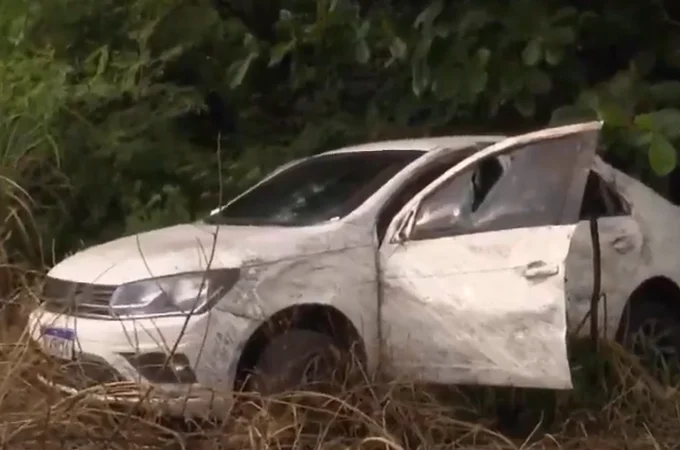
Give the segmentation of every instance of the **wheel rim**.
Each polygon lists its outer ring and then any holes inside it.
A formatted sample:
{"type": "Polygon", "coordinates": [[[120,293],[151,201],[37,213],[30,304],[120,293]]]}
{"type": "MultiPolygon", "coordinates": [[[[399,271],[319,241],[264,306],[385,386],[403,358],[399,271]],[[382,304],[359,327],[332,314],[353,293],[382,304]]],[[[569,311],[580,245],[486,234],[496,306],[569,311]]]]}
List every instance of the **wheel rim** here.
{"type": "Polygon", "coordinates": [[[332,381],[332,377],[335,365],[330,357],[327,355],[319,353],[315,353],[309,357],[301,373],[301,384],[304,386],[311,386],[328,383],[332,381]]]}
{"type": "Polygon", "coordinates": [[[677,377],[680,372],[680,361],[678,349],[678,339],[680,336],[676,327],[670,327],[662,323],[655,319],[649,319],[644,322],[633,336],[632,345],[633,352],[641,359],[643,364],[656,376],[664,379],[668,382],[668,376],[677,377]]]}

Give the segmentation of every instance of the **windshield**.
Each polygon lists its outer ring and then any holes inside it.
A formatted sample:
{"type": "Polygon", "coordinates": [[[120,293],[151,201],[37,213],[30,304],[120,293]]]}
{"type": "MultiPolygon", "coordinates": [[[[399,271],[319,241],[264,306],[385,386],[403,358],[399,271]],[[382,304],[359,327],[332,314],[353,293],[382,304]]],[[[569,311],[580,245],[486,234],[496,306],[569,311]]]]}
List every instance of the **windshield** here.
{"type": "Polygon", "coordinates": [[[302,162],[282,171],[236,200],[214,215],[205,220],[209,223],[230,224],[296,226],[310,225],[343,217],[358,207],[386,182],[407,165],[424,153],[420,151],[400,150],[383,150],[377,151],[333,154],[318,156],[302,162]]]}

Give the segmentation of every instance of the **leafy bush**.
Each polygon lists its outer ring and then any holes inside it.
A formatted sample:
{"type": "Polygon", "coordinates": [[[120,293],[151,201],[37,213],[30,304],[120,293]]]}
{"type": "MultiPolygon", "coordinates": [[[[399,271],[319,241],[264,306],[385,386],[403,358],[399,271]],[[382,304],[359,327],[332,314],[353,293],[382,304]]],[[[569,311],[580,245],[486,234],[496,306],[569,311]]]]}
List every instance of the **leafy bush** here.
{"type": "Polygon", "coordinates": [[[606,122],[609,158],[668,193],[664,177],[676,167],[676,144],[680,131],[680,58],[677,51],[680,33],[661,2],[644,5],[631,1],[573,6],[536,0],[457,2],[369,2],[345,0],[246,2],[241,0],[187,1],[183,0],[17,1],[0,5],[0,30],[7,39],[0,43],[0,142],[3,146],[0,170],[3,189],[0,205],[4,221],[5,260],[29,259],[33,265],[47,263],[83,245],[158,226],[195,219],[218,203],[220,194],[228,198],[283,161],[360,140],[461,132],[517,132],[553,123],[598,117],[606,122]]]}

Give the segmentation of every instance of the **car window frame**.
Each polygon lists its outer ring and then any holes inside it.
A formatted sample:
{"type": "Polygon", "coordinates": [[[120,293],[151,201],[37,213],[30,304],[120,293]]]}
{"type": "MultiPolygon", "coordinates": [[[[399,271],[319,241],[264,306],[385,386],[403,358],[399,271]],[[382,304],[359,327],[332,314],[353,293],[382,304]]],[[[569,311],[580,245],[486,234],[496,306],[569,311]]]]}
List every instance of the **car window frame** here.
{"type": "Polygon", "coordinates": [[[393,201],[411,187],[410,183],[413,179],[418,177],[433,169],[440,164],[446,164],[450,163],[450,167],[446,168],[437,176],[430,183],[434,181],[453,167],[474,154],[493,144],[484,142],[478,142],[468,146],[459,148],[439,147],[424,152],[423,156],[404,168],[404,172],[409,172],[409,177],[401,182],[398,187],[385,198],[376,212],[373,227],[373,232],[380,246],[388,235],[390,225],[394,219],[405,206],[416,196],[422,191],[422,189],[416,192],[397,209],[387,222],[382,233],[380,227],[387,209],[391,206],[393,201]]]}
{"type": "MultiPolygon", "coordinates": [[[[491,159],[500,163],[499,155],[492,154],[480,159],[465,168],[439,186],[420,201],[415,213],[414,224],[408,239],[413,241],[500,231],[518,228],[553,226],[565,225],[578,222],[580,218],[578,214],[570,219],[565,217],[564,211],[570,196],[570,192],[562,192],[546,205],[554,216],[554,220],[545,220],[540,223],[532,223],[531,216],[528,211],[522,211],[518,217],[508,216],[502,216],[486,222],[478,223],[479,216],[475,217],[479,211],[468,208],[475,195],[474,189],[471,182],[482,164],[491,159]],[[447,227],[435,228],[430,231],[418,231],[418,216],[429,200],[452,186],[450,185],[465,176],[469,177],[469,183],[470,190],[466,192],[447,192],[447,196],[460,195],[465,203],[461,203],[463,211],[460,217],[460,221],[452,221],[447,227]],[[553,207],[558,197],[560,207],[553,207]]],[[[530,177],[535,168],[531,164],[531,155],[529,160],[519,160],[527,152],[548,152],[552,150],[540,147],[553,144],[559,146],[572,145],[564,142],[576,138],[579,142],[578,135],[568,135],[551,139],[527,143],[509,147],[503,154],[509,158],[510,162],[485,194],[479,207],[483,207],[488,200],[488,196],[498,183],[511,174],[522,177],[530,177]],[[528,164],[522,167],[521,163],[528,164]],[[520,157],[514,162],[515,157],[520,157]]],[[[574,165],[571,169],[572,174],[564,173],[568,188],[572,186],[578,164],[574,159],[574,165]]],[[[580,196],[579,211],[583,201],[583,195],[580,196]]],[[[590,173],[590,164],[586,172],[590,173]]]]}
{"type": "Polygon", "coordinates": [[[627,217],[633,215],[633,207],[631,202],[627,195],[620,190],[615,178],[616,173],[614,168],[607,165],[598,156],[593,163],[590,170],[596,174],[600,179],[602,183],[611,195],[615,196],[621,204],[625,213],[608,217],[627,217]]]}
{"type": "MultiPolygon", "coordinates": [[[[477,161],[475,165],[467,167],[459,172],[446,183],[442,184],[438,189],[432,192],[419,203],[418,207],[415,211],[414,224],[412,232],[408,240],[416,240],[433,239],[432,235],[437,236],[437,233],[432,232],[424,236],[419,236],[413,235],[416,231],[418,215],[427,201],[448,188],[454,183],[462,177],[467,177],[467,183],[471,188],[465,195],[463,206],[471,206],[470,200],[474,198],[474,193],[472,189],[472,183],[479,164],[490,159],[498,160],[497,155],[491,155],[486,158],[477,161]]],[[[442,231],[443,235],[448,236],[455,236],[463,234],[472,234],[482,232],[472,229],[461,229],[459,233],[442,231]]],[[[501,178],[505,173],[507,167],[503,167],[503,172],[501,178]]],[[[500,180],[500,176],[493,184],[491,188],[500,180]]],[[[469,212],[474,215],[475,211],[470,210],[469,212]]],[[[452,228],[455,228],[455,223],[452,228]]],[[[488,195],[488,191],[485,196],[488,195]]]]}
{"type": "Polygon", "coordinates": [[[569,208],[565,208],[565,215],[573,216],[574,221],[578,221],[578,215],[585,186],[585,178],[593,162],[593,158],[596,154],[603,121],[589,121],[562,126],[546,128],[520,135],[509,137],[487,147],[476,154],[451,168],[412,199],[394,218],[388,229],[389,238],[385,241],[394,244],[404,243],[408,239],[414,224],[416,211],[421,203],[434,191],[452,177],[470,167],[490,155],[501,157],[516,150],[520,147],[543,141],[548,141],[567,137],[571,135],[582,135],[585,139],[585,150],[578,156],[580,163],[576,162],[575,167],[583,169],[583,173],[574,174],[581,177],[581,182],[572,182],[568,192],[569,208]],[[586,147],[590,144],[591,148],[586,147]]]}

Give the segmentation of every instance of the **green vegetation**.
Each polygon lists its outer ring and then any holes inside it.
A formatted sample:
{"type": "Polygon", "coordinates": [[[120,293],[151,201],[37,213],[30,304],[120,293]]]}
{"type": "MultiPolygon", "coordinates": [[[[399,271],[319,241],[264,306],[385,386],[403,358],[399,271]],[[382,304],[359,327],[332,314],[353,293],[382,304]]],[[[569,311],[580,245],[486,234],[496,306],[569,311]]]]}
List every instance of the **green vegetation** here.
{"type": "MultiPolygon", "coordinates": [[[[60,0],[16,0],[0,2],[0,163],[0,265],[0,294],[16,291],[25,296],[24,274],[39,270],[84,245],[151,228],[197,218],[284,161],[350,143],[374,139],[454,133],[517,132],[580,119],[600,118],[607,124],[604,143],[607,158],[671,198],[680,199],[680,187],[673,183],[680,139],[680,9],[670,1],[603,0],[599,1],[473,0],[415,2],[403,0],[60,0]]],[[[409,442],[395,424],[409,425],[410,440],[431,446],[452,441],[440,430],[458,431],[460,423],[444,417],[440,406],[431,402],[409,415],[385,397],[372,396],[362,424],[371,423],[365,444],[386,449],[395,441],[409,442]],[[392,430],[390,436],[377,433],[378,426],[392,430]],[[424,422],[442,428],[415,429],[424,422]]],[[[632,394],[643,396],[642,387],[628,383],[597,403],[612,421],[603,433],[621,439],[621,425],[634,425],[630,442],[647,435],[641,448],[663,448],[650,437],[668,424],[650,430],[636,421],[643,406],[626,403],[632,394]]],[[[22,373],[15,363],[26,353],[13,343],[5,353],[11,354],[0,394],[10,424],[33,432],[40,420],[13,412],[15,403],[46,412],[44,400],[13,400],[5,395],[22,373]]],[[[674,400],[643,407],[663,409],[673,421],[674,400]]],[[[250,439],[233,448],[264,444],[246,432],[250,439]]],[[[68,409],[55,424],[73,420],[75,413],[68,409]]],[[[339,440],[326,448],[340,448],[348,443],[339,440]]],[[[306,433],[301,442],[312,442],[306,433]]]]}
{"type": "Polygon", "coordinates": [[[224,197],[229,197],[284,160],[368,139],[460,132],[517,132],[573,119],[601,117],[608,125],[607,141],[613,160],[668,192],[658,179],[676,167],[675,145],[680,134],[680,26],[660,2],[541,2],[536,0],[432,2],[319,0],[242,1],[128,0],[41,2],[10,1],[0,7],[0,28],[6,38],[0,46],[0,124],[2,199],[6,250],[12,262],[21,262],[28,253],[34,263],[46,263],[81,245],[156,226],[195,218],[217,204],[221,178],[224,197]],[[218,149],[223,173],[218,174],[218,149]]]}

